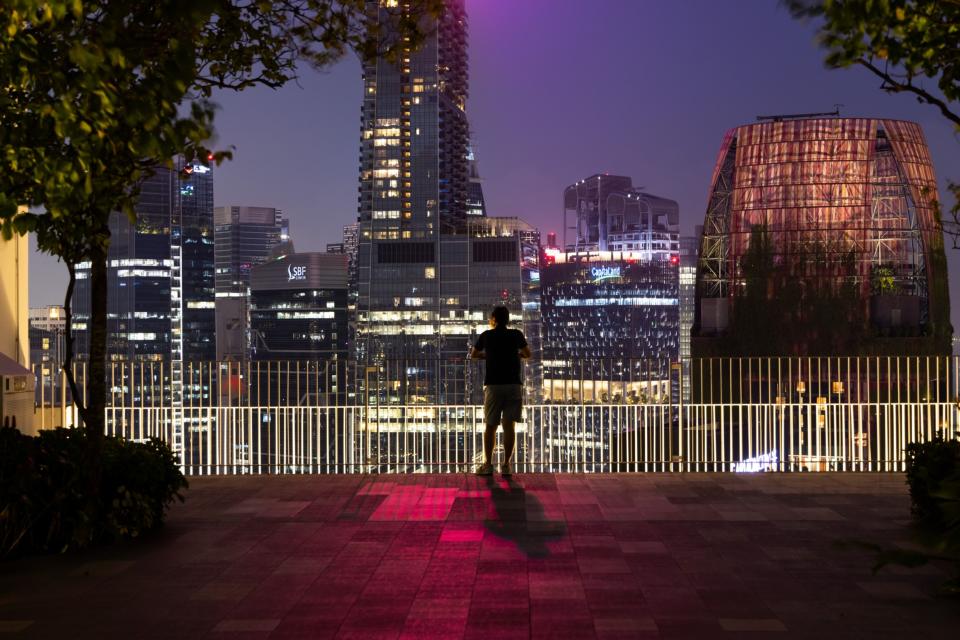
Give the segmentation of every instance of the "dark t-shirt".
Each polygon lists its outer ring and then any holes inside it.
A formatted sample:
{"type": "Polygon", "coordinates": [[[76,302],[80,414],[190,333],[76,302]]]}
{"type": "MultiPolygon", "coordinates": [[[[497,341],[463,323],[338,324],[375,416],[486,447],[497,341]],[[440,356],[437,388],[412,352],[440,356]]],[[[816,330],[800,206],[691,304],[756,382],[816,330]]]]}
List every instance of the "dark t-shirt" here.
{"type": "Polygon", "coordinates": [[[477,339],[475,349],[484,352],[486,356],[485,385],[512,384],[522,384],[521,375],[521,360],[519,354],[519,350],[527,346],[527,341],[521,331],[504,327],[497,327],[496,329],[486,330],[477,339]]]}

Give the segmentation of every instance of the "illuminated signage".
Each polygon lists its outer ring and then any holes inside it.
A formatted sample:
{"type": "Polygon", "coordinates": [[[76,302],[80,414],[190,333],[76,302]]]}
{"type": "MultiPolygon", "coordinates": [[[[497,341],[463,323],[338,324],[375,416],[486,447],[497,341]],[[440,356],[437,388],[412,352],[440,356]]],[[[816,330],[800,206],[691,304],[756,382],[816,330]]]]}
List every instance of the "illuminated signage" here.
{"type": "Polygon", "coordinates": [[[211,169],[208,167],[203,165],[197,164],[188,165],[185,169],[186,173],[207,174],[211,169]]]}
{"type": "Polygon", "coordinates": [[[306,265],[298,266],[292,265],[288,265],[287,271],[288,275],[288,282],[295,281],[299,281],[306,280],[306,272],[307,268],[306,265]]]}
{"type": "Polygon", "coordinates": [[[597,267],[592,267],[590,272],[595,282],[613,278],[621,278],[621,266],[599,266],[597,267]]]}

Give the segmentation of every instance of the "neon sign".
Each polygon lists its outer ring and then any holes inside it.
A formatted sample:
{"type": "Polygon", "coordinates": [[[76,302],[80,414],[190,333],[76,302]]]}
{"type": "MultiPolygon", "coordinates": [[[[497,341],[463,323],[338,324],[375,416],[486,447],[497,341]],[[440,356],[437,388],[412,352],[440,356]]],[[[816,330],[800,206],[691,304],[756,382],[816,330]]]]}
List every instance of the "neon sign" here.
{"type": "Polygon", "coordinates": [[[606,279],[617,278],[621,277],[621,266],[600,266],[598,267],[592,267],[590,272],[595,282],[601,281],[606,279]]]}

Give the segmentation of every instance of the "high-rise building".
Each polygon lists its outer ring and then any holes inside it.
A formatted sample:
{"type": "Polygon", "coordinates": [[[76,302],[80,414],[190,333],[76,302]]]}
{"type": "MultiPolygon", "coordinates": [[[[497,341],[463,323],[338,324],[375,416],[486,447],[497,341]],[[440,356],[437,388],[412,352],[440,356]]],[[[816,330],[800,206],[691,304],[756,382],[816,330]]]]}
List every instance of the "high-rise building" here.
{"type": "MultiPolygon", "coordinates": [[[[216,357],[213,192],[213,173],[211,168],[199,162],[187,162],[178,157],[173,169],[162,167],[142,184],[134,222],[122,214],[114,214],[110,219],[111,241],[108,257],[107,325],[108,341],[108,358],[114,361],[167,361],[178,364],[186,360],[212,360],[216,357]]],[[[87,354],[89,311],[89,262],[77,267],[77,284],[73,305],[77,356],[87,354]]]]}
{"type": "Polygon", "coordinates": [[[64,307],[59,305],[50,305],[42,307],[30,307],[28,313],[30,327],[52,332],[60,331],[64,331],[66,322],[64,307]]]}
{"type": "Polygon", "coordinates": [[[280,361],[273,365],[258,366],[253,370],[252,391],[282,404],[296,402],[312,401],[321,404],[342,404],[346,397],[348,330],[348,297],[347,258],[344,254],[316,252],[285,255],[253,267],[250,280],[251,296],[250,323],[252,338],[252,354],[255,361],[280,361]]]}
{"type": "Polygon", "coordinates": [[[279,209],[268,207],[236,206],[223,206],[214,208],[216,272],[216,336],[218,360],[248,359],[250,353],[249,320],[250,273],[254,267],[266,261],[276,247],[281,244],[288,233],[289,224],[279,209]]]}
{"type": "Polygon", "coordinates": [[[316,252],[292,254],[255,266],[251,271],[251,328],[254,358],[260,360],[311,360],[345,356],[347,345],[347,264],[346,255],[316,252]]]}
{"type": "Polygon", "coordinates": [[[544,397],[554,401],[644,401],[665,398],[668,392],[669,363],[678,359],[680,346],[679,209],[676,202],[635,189],[629,177],[599,174],[573,184],[564,191],[564,227],[571,235],[566,236],[566,251],[551,247],[545,248],[541,272],[543,344],[544,397]]]}
{"type": "Polygon", "coordinates": [[[702,227],[697,225],[697,233],[693,236],[686,236],[680,237],[679,272],[679,355],[683,368],[683,392],[685,401],[690,401],[690,376],[691,336],[695,315],[697,258],[699,249],[702,227]]]}
{"type": "Polygon", "coordinates": [[[634,187],[630,177],[605,174],[597,174],[566,187],[563,195],[565,247],[567,251],[626,251],[639,253],[641,258],[650,259],[667,251],[675,255],[679,252],[677,229],[679,221],[679,208],[675,201],[652,195],[634,187]]]}
{"type": "MultiPolygon", "coordinates": [[[[465,110],[468,90],[466,38],[466,14],[463,0],[449,0],[437,23],[427,26],[428,37],[418,50],[402,49],[396,62],[380,57],[363,68],[364,96],[361,115],[361,133],[359,219],[364,239],[377,241],[434,239],[441,231],[460,229],[465,218],[469,176],[468,167],[469,129],[465,110]]],[[[377,19],[386,20],[387,13],[399,10],[373,1],[368,3],[377,19]]],[[[390,39],[392,34],[383,33],[383,39],[390,39]]]]}
{"type": "MultiPolygon", "coordinates": [[[[383,385],[390,400],[413,403],[462,401],[470,386],[463,359],[475,330],[484,326],[491,306],[506,303],[515,317],[532,323],[537,311],[527,281],[537,273],[539,239],[535,230],[519,220],[486,218],[478,175],[474,171],[474,197],[470,200],[472,154],[469,145],[469,128],[465,109],[468,91],[466,14],[463,0],[451,0],[434,25],[427,25],[428,38],[420,50],[401,50],[398,61],[379,60],[364,67],[364,98],[361,117],[360,186],[356,280],[355,351],[358,362],[391,368],[383,385]]],[[[383,3],[370,2],[379,15],[392,10],[383,3]]]]}
{"type": "Polygon", "coordinates": [[[698,261],[696,309],[692,347],[693,356],[950,354],[949,298],[942,232],[937,215],[937,181],[922,130],[916,123],[885,119],[781,116],[730,130],[724,138],[714,171],[698,261]]]}

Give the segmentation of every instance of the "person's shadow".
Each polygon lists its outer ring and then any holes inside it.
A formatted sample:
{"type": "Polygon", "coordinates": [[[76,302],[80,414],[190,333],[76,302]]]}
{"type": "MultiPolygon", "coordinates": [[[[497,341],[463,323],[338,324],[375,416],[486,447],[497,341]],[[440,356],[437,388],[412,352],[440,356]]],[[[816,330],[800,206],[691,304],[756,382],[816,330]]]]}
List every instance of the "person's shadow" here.
{"type": "Polygon", "coordinates": [[[546,519],[542,503],[532,494],[528,494],[523,487],[512,478],[505,479],[506,487],[490,476],[487,480],[496,517],[485,520],[484,524],[489,532],[499,537],[513,542],[528,557],[541,558],[549,555],[550,551],[546,543],[564,537],[567,531],[565,523],[561,521],[551,521],[546,519]]]}

